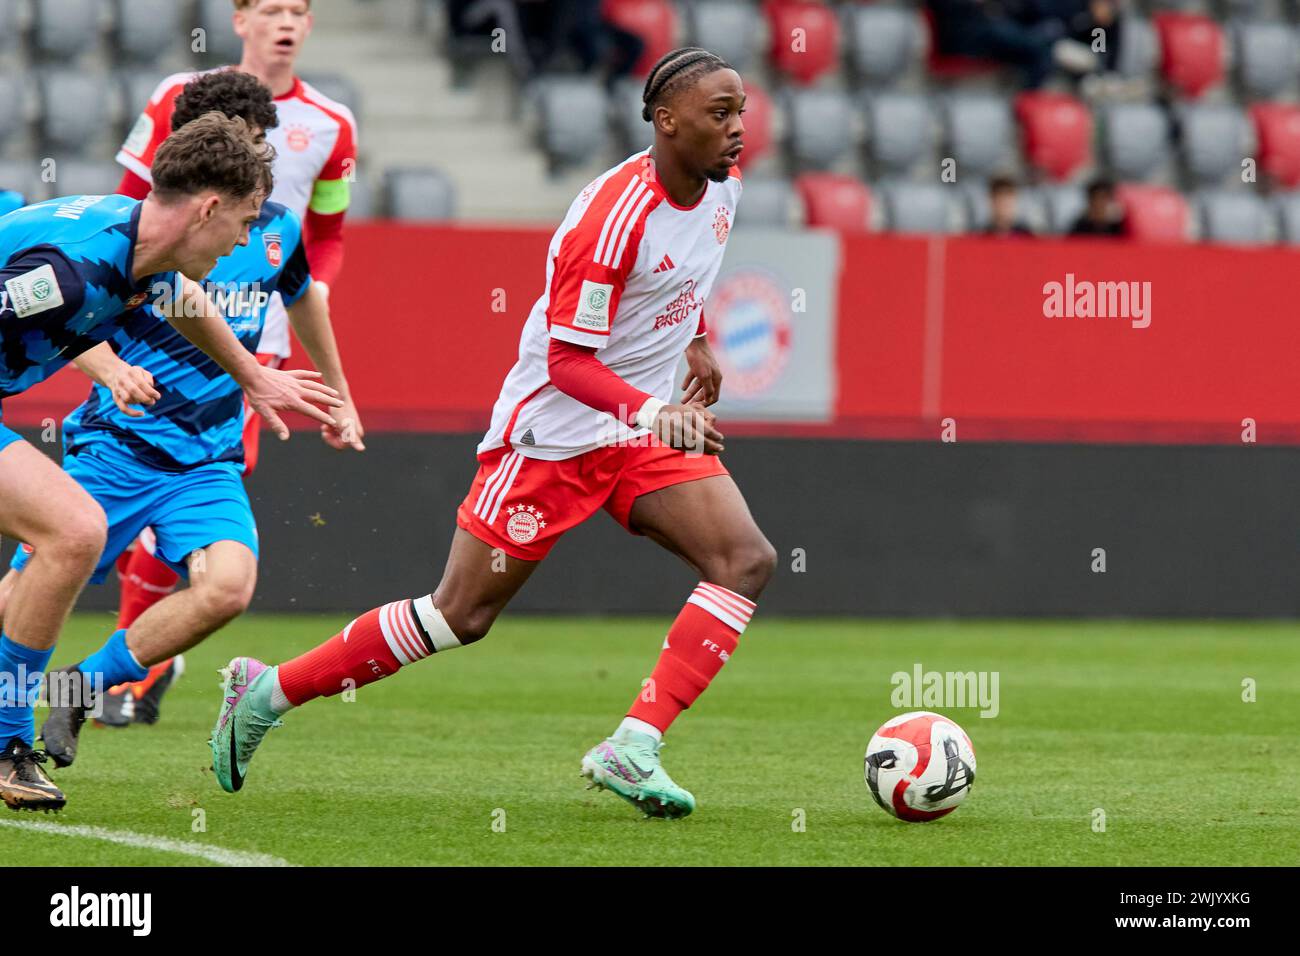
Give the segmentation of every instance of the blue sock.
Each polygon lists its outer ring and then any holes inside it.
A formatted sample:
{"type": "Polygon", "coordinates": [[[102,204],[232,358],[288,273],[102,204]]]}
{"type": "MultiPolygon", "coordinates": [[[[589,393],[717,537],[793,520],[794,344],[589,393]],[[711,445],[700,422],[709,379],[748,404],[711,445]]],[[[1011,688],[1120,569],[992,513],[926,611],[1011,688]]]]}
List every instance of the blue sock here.
{"type": "Polygon", "coordinates": [[[4,748],[14,737],[21,738],[29,747],[35,743],[35,719],[34,708],[39,691],[41,677],[53,652],[53,648],[39,651],[20,645],[0,632],[0,749],[4,748]]]}
{"type": "Polygon", "coordinates": [[[102,674],[102,687],[106,689],[117,684],[142,680],[148,673],[148,668],[140,665],[131,654],[126,645],[126,629],[120,629],[113,633],[103,647],[89,656],[78,666],[81,672],[92,677],[102,674]]]}

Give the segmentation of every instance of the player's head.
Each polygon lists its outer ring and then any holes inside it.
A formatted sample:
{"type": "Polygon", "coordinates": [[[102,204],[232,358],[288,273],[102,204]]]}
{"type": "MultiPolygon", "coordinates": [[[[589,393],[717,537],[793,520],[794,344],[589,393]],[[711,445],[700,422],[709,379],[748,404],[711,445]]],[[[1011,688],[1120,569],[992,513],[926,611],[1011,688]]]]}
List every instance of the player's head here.
{"type": "Polygon", "coordinates": [[[657,151],[670,150],[685,171],[718,182],[725,181],[740,154],[744,127],[740,117],[744,110],[745,96],[740,77],[725,60],[702,48],[687,47],[670,51],[656,63],[648,75],[643,94],[643,118],[654,125],[657,151]]]}
{"type": "Polygon", "coordinates": [[[231,253],[236,245],[247,245],[250,225],[258,218],[262,203],[273,187],[272,166],[275,150],[241,118],[231,118],[217,112],[206,113],[173,132],[158,148],[151,169],[153,188],[150,198],[167,208],[178,229],[171,252],[179,270],[196,281],[206,275],[220,258],[231,253]]]}
{"type": "Polygon", "coordinates": [[[235,11],[233,21],[234,31],[243,42],[245,62],[251,60],[261,65],[293,64],[312,27],[313,21],[310,0],[234,0],[235,11]]]}
{"type": "Polygon", "coordinates": [[[241,118],[257,136],[278,125],[278,115],[270,89],[253,75],[233,69],[202,74],[187,83],[175,100],[171,120],[172,132],[209,112],[217,112],[231,118],[241,118]]]}

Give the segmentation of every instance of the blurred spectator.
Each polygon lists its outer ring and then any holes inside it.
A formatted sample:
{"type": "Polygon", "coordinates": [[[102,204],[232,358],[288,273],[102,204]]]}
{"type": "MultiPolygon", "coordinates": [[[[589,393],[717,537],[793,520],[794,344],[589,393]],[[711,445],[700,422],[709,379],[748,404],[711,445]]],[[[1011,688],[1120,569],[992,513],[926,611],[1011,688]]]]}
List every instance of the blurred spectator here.
{"type": "Polygon", "coordinates": [[[1018,218],[1018,185],[1011,177],[997,177],[989,182],[990,221],[985,230],[985,235],[998,237],[1021,236],[1034,236],[1033,231],[1018,218]]]}
{"type": "Polygon", "coordinates": [[[1084,212],[1075,222],[1068,234],[1074,236],[1120,236],[1123,232],[1123,212],[1116,198],[1115,183],[1107,178],[1097,178],[1087,186],[1087,204],[1084,212]]]}
{"type": "Polygon", "coordinates": [[[25,203],[23,196],[16,191],[0,189],[0,216],[23,207],[25,203]]]}
{"type": "Polygon", "coordinates": [[[574,56],[578,68],[584,73],[603,70],[607,84],[629,74],[643,52],[644,40],[610,21],[602,15],[601,0],[519,0],[518,6],[525,34],[529,37],[536,70],[543,71],[552,66],[554,61],[568,51],[574,56]]]}

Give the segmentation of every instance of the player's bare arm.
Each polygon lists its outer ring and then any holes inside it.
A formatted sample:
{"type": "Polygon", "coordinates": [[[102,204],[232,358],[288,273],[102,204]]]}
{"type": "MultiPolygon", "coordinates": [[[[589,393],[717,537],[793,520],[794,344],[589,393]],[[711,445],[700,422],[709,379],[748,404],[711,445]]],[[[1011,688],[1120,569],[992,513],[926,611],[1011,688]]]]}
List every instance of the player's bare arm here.
{"type": "Polygon", "coordinates": [[[688,367],[688,372],[682,384],[684,392],[681,402],[684,406],[697,401],[707,407],[717,402],[721,393],[722,371],[705,335],[699,335],[690,342],[685,351],[685,357],[688,367]]]}
{"type": "Polygon", "coordinates": [[[76,358],[73,363],[91,379],[109,389],[116,405],[123,413],[132,417],[140,417],[145,413],[136,405],[150,405],[162,397],[155,387],[152,374],[140,366],[133,366],[119,358],[107,341],[103,342],[76,358]]]}
{"type": "Polygon", "coordinates": [[[294,331],[317,370],[321,373],[324,383],[336,390],[343,403],[334,414],[336,426],[321,424],[322,440],[335,449],[351,448],[356,451],[364,451],[364,430],[345,377],[329,314],[327,295],[322,283],[313,282],[304,295],[287,310],[294,331]]]}

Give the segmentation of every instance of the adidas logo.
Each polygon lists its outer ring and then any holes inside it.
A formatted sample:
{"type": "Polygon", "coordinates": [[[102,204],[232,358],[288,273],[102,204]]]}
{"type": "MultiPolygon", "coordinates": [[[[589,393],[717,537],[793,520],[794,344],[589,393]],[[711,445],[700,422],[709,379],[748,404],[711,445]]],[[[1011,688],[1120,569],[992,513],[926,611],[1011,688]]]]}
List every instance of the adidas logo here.
{"type": "Polygon", "coordinates": [[[674,269],[675,265],[669,256],[666,253],[663,258],[656,268],[652,272],[656,274],[664,272],[674,269]]]}
{"type": "Polygon", "coordinates": [[[536,444],[535,437],[531,428],[529,428],[520,439],[521,444],[532,446],[536,444]]]}

